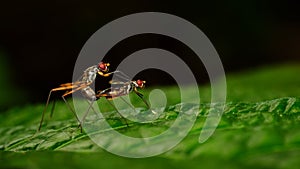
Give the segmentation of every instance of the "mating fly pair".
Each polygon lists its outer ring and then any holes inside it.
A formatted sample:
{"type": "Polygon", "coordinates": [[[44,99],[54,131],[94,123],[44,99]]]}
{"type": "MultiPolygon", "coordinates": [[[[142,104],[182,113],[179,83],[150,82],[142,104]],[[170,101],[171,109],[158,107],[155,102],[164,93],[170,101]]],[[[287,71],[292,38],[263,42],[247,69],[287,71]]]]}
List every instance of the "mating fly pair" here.
{"type": "MultiPolygon", "coordinates": [[[[67,91],[62,96],[62,98],[79,123],[80,128],[82,133],[82,127],[83,123],[91,108],[94,102],[102,97],[104,97],[108,100],[118,97],[120,97],[128,104],[121,96],[127,95],[133,91],[140,97],[149,109],[151,109],[149,105],[143,97],[143,95],[139,92],[138,92],[137,88],[143,88],[146,81],[139,80],[135,81],[131,81],[125,74],[120,71],[115,71],[108,73],[109,69],[108,70],[109,63],[100,62],[99,64],[90,67],[86,69],[82,75],[77,81],[70,83],[61,84],[60,87],[55,88],[50,90],[45,107],[42,114],[41,120],[39,126],[38,131],[41,129],[44,118],[45,112],[49,104],[50,99],[52,92],[57,91],[67,91]],[[127,82],[111,82],[111,84],[121,84],[121,87],[115,88],[111,87],[102,91],[98,91],[96,95],[95,91],[89,86],[94,82],[96,78],[97,74],[104,77],[107,77],[115,73],[119,73],[123,75],[115,74],[122,78],[127,80],[127,82]],[[89,107],[81,120],[79,119],[74,110],[67,101],[65,97],[77,91],[81,91],[82,95],[86,98],[89,103],[89,107]]],[[[52,106],[50,117],[52,117],[55,105],[55,99],[53,102],[53,108],[52,106]]],[[[117,110],[112,103],[108,102],[116,109],[116,111],[120,114],[122,118],[124,118],[117,110]]]]}

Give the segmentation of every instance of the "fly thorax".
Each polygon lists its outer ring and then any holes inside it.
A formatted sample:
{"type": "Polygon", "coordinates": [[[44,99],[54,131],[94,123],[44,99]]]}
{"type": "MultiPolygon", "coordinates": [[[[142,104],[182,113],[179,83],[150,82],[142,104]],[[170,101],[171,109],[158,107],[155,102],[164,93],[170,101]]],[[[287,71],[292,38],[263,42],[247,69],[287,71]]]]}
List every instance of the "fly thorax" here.
{"type": "Polygon", "coordinates": [[[130,93],[133,89],[135,85],[131,83],[127,86],[127,93],[130,93]]]}
{"type": "Polygon", "coordinates": [[[97,74],[99,70],[96,65],[94,66],[92,66],[88,68],[84,71],[84,75],[82,79],[82,80],[87,82],[88,83],[92,83],[96,78],[97,74]]]}

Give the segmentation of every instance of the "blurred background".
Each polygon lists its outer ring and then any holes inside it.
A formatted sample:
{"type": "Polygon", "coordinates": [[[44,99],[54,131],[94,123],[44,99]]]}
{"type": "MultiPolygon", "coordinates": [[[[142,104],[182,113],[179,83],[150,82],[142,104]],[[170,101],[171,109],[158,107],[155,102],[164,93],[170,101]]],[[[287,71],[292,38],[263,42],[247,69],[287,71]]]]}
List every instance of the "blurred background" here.
{"type": "MultiPolygon", "coordinates": [[[[126,15],[139,12],[152,11],[170,13],[186,19],[201,29],[212,42],[219,54],[227,73],[240,71],[266,65],[287,62],[300,62],[300,19],[299,4],[296,0],[280,1],[281,2],[251,0],[241,1],[237,0],[221,1],[147,1],[143,0],[125,1],[88,1],[82,2],[74,0],[50,1],[26,0],[28,1],[5,1],[1,3],[0,12],[0,82],[0,111],[5,110],[13,106],[39,102],[44,103],[50,89],[56,87],[62,83],[71,82],[74,65],[77,57],[82,47],[92,34],[104,25],[113,20],[126,15]]],[[[112,69],[126,57],[135,51],[150,47],[159,47],[173,52],[187,62],[198,77],[199,84],[206,83],[207,79],[205,69],[201,67],[201,63],[190,49],[183,44],[171,38],[159,35],[145,34],[123,40],[108,52],[104,60],[112,64],[112,69]]],[[[147,70],[140,75],[152,85],[164,85],[173,83],[172,78],[165,74],[163,78],[153,78],[158,72],[154,70],[147,70]]]]}

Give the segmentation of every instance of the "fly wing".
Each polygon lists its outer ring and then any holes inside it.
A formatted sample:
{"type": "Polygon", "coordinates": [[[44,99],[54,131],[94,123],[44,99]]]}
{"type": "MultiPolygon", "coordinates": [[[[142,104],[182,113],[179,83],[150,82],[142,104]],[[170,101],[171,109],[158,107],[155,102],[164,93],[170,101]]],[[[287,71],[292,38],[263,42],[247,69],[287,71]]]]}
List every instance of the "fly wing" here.
{"type": "Polygon", "coordinates": [[[115,85],[124,85],[128,82],[124,82],[115,80],[113,80],[109,81],[110,84],[115,85]]]}

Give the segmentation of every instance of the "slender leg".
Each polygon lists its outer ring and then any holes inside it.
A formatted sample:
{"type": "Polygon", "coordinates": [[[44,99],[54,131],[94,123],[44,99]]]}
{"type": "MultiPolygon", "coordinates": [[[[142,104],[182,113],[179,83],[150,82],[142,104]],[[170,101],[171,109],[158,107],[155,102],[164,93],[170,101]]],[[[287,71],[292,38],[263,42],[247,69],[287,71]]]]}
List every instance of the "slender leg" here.
{"type": "Polygon", "coordinates": [[[65,96],[62,96],[62,98],[66,104],[69,109],[70,111],[71,109],[71,111],[74,115],[75,116],[77,121],[80,123],[80,127],[81,127],[81,123],[77,115],[74,110],[71,106],[67,101],[65,98],[65,96]]]}
{"type": "MultiPolygon", "coordinates": [[[[78,81],[80,82],[70,83],[61,84],[60,87],[50,90],[45,107],[42,114],[41,120],[39,126],[38,131],[40,131],[42,124],[44,120],[45,112],[49,104],[50,98],[53,91],[69,90],[72,90],[68,92],[68,91],[62,96],[63,99],[69,108],[73,113],[78,121],[80,122],[80,121],[77,116],[75,112],[71,107],[67,101],[66,102],[65,96],[66,96],[70,94],[75,92],[76,91],[80,90],[85,87],[91,84],[89,83],[82,82],[78,81]],[[74,89],[75,88],[77,89],[74,89]]],[[[53,115],[54,110],[55,106],[55,101],[54,99],[52,110],[51,108],[51,112],[50,117],[54,116],[53,115]]]]}
{"type": "Polygon", "coordinates": [[[110,105],[114,108],[121,117],[122,118],[123,118],[128,128],[128,124],[126,118],[121,115],[121,114],[115,106],[107,99],[106,99],[110,105]]]}
{"type": "Polygon", "coordinates": [[[93,107],[93,103],[96,101],[91,101],[89,104],[89,106],[81,121],[81,130],[82,132],[82,127],[87,116],[91,108],[92,108],[96,115],[96,112],[93,107]]]}
{"type": "MultiPolygon", "coordinates": [[[[91,108],[96,116],[97,115],[98,115],[96,111],[92,105],[91,108]]],[[[94,104],[88,100],[86,100],[90,106],[90,104],[94,104]]],[[[97,100],[93,101],[93,102],[97,102],[95,101],[97,100]]],[[[104,119],[106,118],[102,118],[100,119],[104,119]]]]}
{"type": "Polygon", "coordinates": [[[60,84],[60,87],[67,87],[72,86],[72,88],[76,88],[80,86],[81,85],[85,84],[87,82],[81,81],[75,81],[77,82],[68,83],[60,84]]]}
{"type": "Polygon", "coordinates": [[[137,113],[134,107],[129,103],[121,96],[120,97],[121,99],[134,110],[135,113],[137,114],[137,113]]]}
{"type": "Polygon", "coordinates": [[[80,86],[76,86],[76,89],[74,89],[72,88],[74,87],[70,88],[74,90],[70,90],[72,91],[67,92],[63,95],[64,97],[75,92],[84,88],[90,85],[92,83],[86,83],[82,84],[80,86]]]}
{"type": "Polygon", "coordinates": [[[53,102],[52,108],[51,109],[50,118],[52,118],[55,107],[56,103],[56,99],[54,99],[53,102]]]}
{"type": "Polygon", "coordinates": [[[143,94],[135,90],[133,91],[140,97],[147,107],[148,108],[150,109],[150,106],[146,100],[144,99],[143,94]]]}
{"type": "Polygon", "coordinates": [[[151,108],[147,101],[144,99],[143,94],[139,92],[135,89],[134,92],[140,97],[147,107],[149,109],[150,109],[153,114],[157,114],[158,113],[153,110],[151,108]]]}
{"type": "MultiPolygon", "coordinates": [[[[93,106],[91,107],[95,115],[97,115],[97,113],[93,106]]],[[[95,102],[94,101],[90,102],[90,101],[86,99],[86,100],[89,105],[93,103],[91,102],[95,102]]]]}
{"type": "Polygon", "coordinates": [[[88,83],[87,85],[85,84],[83,85],[82,85],[79,87],[73,90],[68,92],[63,95],[62,96],[63,99],[70,110],[72,111],[76,118],[79,123],[80,121],[78,117],[75,112],[67,101],[66,102],[65,96],[66,96],[75,92],[79,90],[80,90],[88,85],[89,85],[88,83]]]}
{"type": "Polygon", "coordinates": [[[130,81],[130,80],[129,76],[122,72],[118,70],[108,73],[104,74],[103,72],[98,72],[98,74],[104,77],[108,77],[109,76],[112,74],[116,74],[116,75],[117,76],[123,79],[123,80],[130,81]],[[115,73],[119,73],[122,75],[119,75],[117,74],[115,73]]]}
{"type": "Polygon", "coordinates": [[[43,111],[41,119],[39,126],[38,131],[40,131],[44,118],[45,112],[48,106],[51,94],[53,90],[52,89],[49,93],[46,104],[43,111]]]}
{"type": "Polygon", "coordinates": [[[112,89],[112,88],[108,88],[101,91],[100,89],[97,93],[99,93],[95,96],[99,98],[104,96],[102,95],[108,91],[110,92],[112,89]]]}
{"type": "MultiPolygon", "coordinates": [[[[45,112],[49,104],[50,98],[53,91],[55,91],[66,90],[71,89],[75,86],[64,86],[66,87],[61,87],[55,88],[51,90],[50,90],[47,100],[46,104],[43,111],[41,120],[39,126],[38,131],[40,131],[44,118],[45,112]]],[[[53,112],[51,112],[51,117],[53,114],[53,112]]],[[[52,109],[54,110],[54,106],[52,109]]]]}
{"type": "MultiPolygon", "coordinates": [[[[96,116],[97,114],[97,113],[93,106],[94,102],[97,102],[95,101],[90,102],[89,100],[85,100],[88,102],[89,106],[89,108],[88,107],[87,111],[81,121],[82,126],[83,125],[88,114],[89,113],[89,109],[91,109],[92,109],[96,116]]],[[[101,118],[99,119],[105,119],[105,117],[101,118]]]]}

